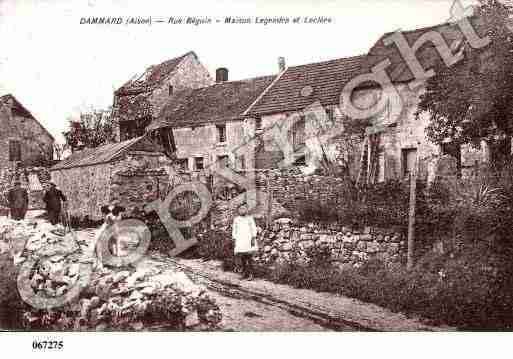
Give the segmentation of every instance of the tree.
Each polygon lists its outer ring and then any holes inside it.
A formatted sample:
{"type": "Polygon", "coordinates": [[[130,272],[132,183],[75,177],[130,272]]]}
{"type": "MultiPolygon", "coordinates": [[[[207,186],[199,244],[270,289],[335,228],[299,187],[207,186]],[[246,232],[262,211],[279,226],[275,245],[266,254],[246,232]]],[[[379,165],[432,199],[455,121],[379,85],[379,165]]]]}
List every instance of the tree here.
{"type": "Polygon", "coordinates": [[[80,114],[78,119],[69,119],[70,130],[62,133],[66,140],[66,145],[70,148],[72,152],[86,148],[93,148],[115,141],[114,124],[111,109],[103,110],[93,109],[89,111],[80,114]]]}
{"type": "Polygon", "coordinates": [[[427,136],[434,142],[440,144],[449,140],[455,145],[470,144],[478,147],[483,139],[490,145],[492,163],[499,164],[511,150],[505,145],[513,133],[513,39],[509,24],[511,12],[511,7],[496,0],[482,0],[477,8],[473,22],[480,37],[489,36],[491,42],[482,49],[473,49],[464,41],[461,46],[465,58],[455,65],[448,67],[441,60],[437,62],[434,69],[436,74],[427,81],[425,94],[421,95],[417,116],[426,111],[430,116],[430,123],[427,129],[427,136]]]}
{"type": "Polygon", "coordinates": [[[67,143],[61,144],[63,143],[54,143],[53,148],[55,159],[59,161],[63,159],[64,152],[67,150],[68,150],[69,147],[67,143]]]}

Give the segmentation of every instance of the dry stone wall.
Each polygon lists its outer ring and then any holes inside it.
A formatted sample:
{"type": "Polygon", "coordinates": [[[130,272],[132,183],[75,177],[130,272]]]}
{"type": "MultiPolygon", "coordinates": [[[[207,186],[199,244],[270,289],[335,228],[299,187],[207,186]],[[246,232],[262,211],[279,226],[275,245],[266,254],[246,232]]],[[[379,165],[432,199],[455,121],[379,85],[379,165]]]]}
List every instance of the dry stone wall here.
{"type": "Polygon", "coordinates": [[[324,253],[328,260],[338,267],[344,267],[349,266],[358,267],[371,260],[378,260],[390,266],[398,265],[404,262],[406,251],[405,235],[393,229],[383,229],[367,227],[363,229],[357,229],[341,226],[332,226],[328,229],[314,224],[300,225],[286,218],[276,220],[269,229],[262,231],[259,240],[260,245],[256,260],[263,263],[272,264],[283,262],[306,264],[317,254],[324,253]]]}
{"type": "MultiPolygon", "coordinates": [[[[258,204],[258,208],[253,212],[258,217],[263,217],[266,213],[268,193],[272,192],[272,209],[271,213],[273,219],[292,215],[298,211],[305,204],[315,200],[322,201],[334,200],[341,203],[344,201],[344,194],[347,190],[347,183],[340,178],[315,175],[304,175],[299,167],[293,167],[285,169],[257,170],[255,174],[256,188],[260,191],[257,198],[258,204]]],[[[229,201],[241,192],[233,189],[233,196],[228,196],[228,200],[217,200],[215,203],[214,215],[216,227],[224,228],[231,225],[240,201],[229,201]]]]}

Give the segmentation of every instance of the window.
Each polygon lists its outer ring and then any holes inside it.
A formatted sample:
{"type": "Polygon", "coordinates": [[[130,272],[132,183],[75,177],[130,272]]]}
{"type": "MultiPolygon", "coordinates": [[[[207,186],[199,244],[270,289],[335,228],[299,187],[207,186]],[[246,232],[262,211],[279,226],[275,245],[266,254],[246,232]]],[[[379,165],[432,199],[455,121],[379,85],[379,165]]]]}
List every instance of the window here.
{"type": "Polygon", "coordinates": [[[9,143],[9,161],[21,161],[21,142],[16,140],[10,140],[9,143]]]}
{"type": "Polygon", "coordinates": [[[173,93],[174,89],[172,85],[169,85],[168,90],[168,92],[169,96],[173,95],[173,93]]]}
{"type": "Polygon", "coordinates": [[[221,155],[217,157],[218,166],[219,168],[223,168],[228,167],[229,163],[229,159],[228,155],[221,155]]]}
{"type": "Polygon", "coordinates": [[[256,117],[258,118],[255,118],[255,129],[257,130],[261,130],[262,128],[262,119],[260,117],[256,117]]]}
{"type": "Polygon", "coordinates": [[[217,137],[219,143],[223,143],[226,142],[226,125],[222,124],[223,125],[216,125],[217,131],[218,136],[217,137]]]}
{"type": "Polygon", "coordinates": [[[194,165],[195,170],[200,170],[204,169],[204,161],[203,157],[196,157],[195,156],[194,161],[195,167],[194,165]]]}
{"type": "Polygon", "coordinates": [[[402,152],[402,158],[403,176],[405,177],[409,177],[415,169],[417,160],[417,149],[415,148],[409,148],[407,149],[403,149],[402,152]]]}
{"type": "Polygon", "coordinates": [[[298,150],[301,146],[305,144],[305,117],[306,116],[302,115],[299,120],[296,121],[293,125],[292,132],[293,130],[292,137],[293,141],[292,142],[294,151],[298,150]]]}
{"type": "Polygon", "coordinates": [[[188,159],[186,158],[184,159],[178,159],[178,163],[179,169],[183,171],[187,171],[188,169],[188,159]]]}

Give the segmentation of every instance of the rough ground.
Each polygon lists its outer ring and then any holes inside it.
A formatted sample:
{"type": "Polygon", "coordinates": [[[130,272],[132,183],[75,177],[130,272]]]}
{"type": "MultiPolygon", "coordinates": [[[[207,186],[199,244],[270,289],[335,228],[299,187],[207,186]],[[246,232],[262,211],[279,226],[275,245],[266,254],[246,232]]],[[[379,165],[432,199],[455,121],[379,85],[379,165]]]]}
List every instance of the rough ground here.
{"type": "MultiPolygon", "coordinates": [[[[402,314],[392,312],[379,306],[363,302],[340,295],[329,293],[321,293],[310,290],[294,288],[260,279],[240,281],[238,274],[222,271],[220,262],[171,258],[158,253],[149,253],[141,264],[148,266],[178,268],[184,271],[196,282],[209,288],[212,296],[217,302],[223,314],[222,330],[231,331],[376,331],[445,331],[454,329],[446,327],[434,327],[424,324],[421,320],[409,318],[402,314]]],[[[76,233],[81,237],[91,238],[93,230],[87,230],[76,233]]]]}
{"type": "Polygon", "coordinates": [[[449,331],[455,329],[447,327],[435,327],[423,324],[421,320],[409,318],[402,314],[393,312],[373,304],[366,303],[340,295],[329,293],[321,293],[310,290],[293,288],[289,286],[273,283],[260,279],[256,279],[252,281],[240,280],[238,274],[221,271],[219,262],[205,262],[198,260],[169,259],[157,254],[153,259],[160,262],[164,261],[172,265],[176,265],[185,270],[192,276],[194,281],[202,281],[210,288],[218,301],[225,316],[225,324],[228,329],[247,331],[268,330],[294,330],[307,331],[311,330],[366,331],[449,331]],[[243,299],[231,298],[233,292],[243,295],[243,299]],[[215,285],[208,285],[209,281],[215,285]]]}

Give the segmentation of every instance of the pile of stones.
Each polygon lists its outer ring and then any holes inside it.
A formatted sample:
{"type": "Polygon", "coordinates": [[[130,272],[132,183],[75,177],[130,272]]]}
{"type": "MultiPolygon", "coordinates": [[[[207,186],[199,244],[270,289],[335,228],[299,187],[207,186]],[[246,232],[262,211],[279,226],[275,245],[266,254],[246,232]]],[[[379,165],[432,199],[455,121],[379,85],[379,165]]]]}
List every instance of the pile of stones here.
{"type": "Polygon", "coordinates": [[[0,218],[0,251],[10,253],[19,271],[17,282],[20,295],[27,304],[24,319],[25,328],[32,330],[152,330],[160,328],[167,330],[211,330],[219,327],[222,317],[219,308],[203,286],[199,286],[190,280],[186,274],[149,258],[144,259],[127,267],[113,268],[98,265],[98,261],[95,255],[93,235],[78,235],[73,232],[63,236],[52,234],[56,227],[44,222],[16,221],[0,218]]]}

